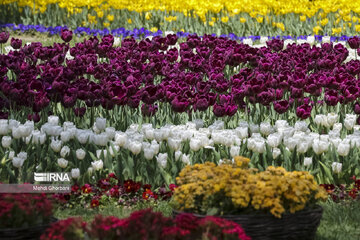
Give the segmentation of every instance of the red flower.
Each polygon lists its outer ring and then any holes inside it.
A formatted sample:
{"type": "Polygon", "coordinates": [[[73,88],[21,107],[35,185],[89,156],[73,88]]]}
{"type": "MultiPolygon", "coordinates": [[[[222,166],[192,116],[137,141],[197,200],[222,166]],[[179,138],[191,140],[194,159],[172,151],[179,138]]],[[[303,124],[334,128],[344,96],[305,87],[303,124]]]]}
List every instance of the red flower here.
{"type": "Polygon", "coordinates": [[[91,193],[92,191],[92,189],[90,185],[89,184],[85,184],[84,187],[83,185],[81,189],[83,193],[91,193]]]}
{"type": "Polygon", "coordinates": [[[156,195],[149,189],[147,189],[147,190],[143,192],[142,197],[144,200],[149,200],[147,199],[152,198],[157,199],[157,195],[156,195]]]}
{"type": "Polygon", "coordinates": [[[354,188],[348,193],[349,195],[352,199],[356,199],[358,195],[358,190],[355,188],[354,188]]]}
{"type": "Polygon", "coordinates": [[[153,187],[149,184],[144,184],[146,185],[142,185],[144,186],[142,187],[144,191],[151,190],[151,187],[153,187]]]}
{"type": "Polygon", "coordinates": [[[93,200],[92,198],[91,204],[90,204],[92,208],[98,207],[100,203],[99,203],[98,199],[94,198],[93,200]]]}
{"type": "Polygon", "coordinates": [[[175,188],[179,187],[174,184],[170,184],[169,187],[169,188],[172,192],[176,189],[175,188]]]}
{"type": "Polygon", "coordinates": [[[131,180],[126,180],[124,183],[124,188],[127,193],[135,193],[141,188],[141,184],[133,181],[131,180]]]}
{"type": "Polygon", "coordinates": [[[112,178],[117,179],[117,178],[115,174],[116,173],[111,173],[107,176],[110,178],[112,178]]]}

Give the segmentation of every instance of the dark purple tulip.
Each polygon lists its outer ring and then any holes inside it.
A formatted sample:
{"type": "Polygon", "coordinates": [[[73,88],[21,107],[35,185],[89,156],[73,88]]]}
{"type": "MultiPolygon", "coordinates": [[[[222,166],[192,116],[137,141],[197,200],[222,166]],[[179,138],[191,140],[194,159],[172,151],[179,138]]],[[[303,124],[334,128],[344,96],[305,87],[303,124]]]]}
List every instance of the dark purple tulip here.
{"type": "Polygon", "coordinates": [[[226,108],[226,113],[228,116],[232,116],[237,112],[238,108],[238,106],[234,104],[232,105],[228,105],[226,108]]]}
{"type": "Polygon", "coordinates": [[[359,103],[355,103],[354,107],[354,111],[356,114],[360,114],[360,104],[359,103]]]}
{"type": "Polygon", "coordinates": [[[73,109],[75,116],[79,117],[83,117],[86,111],[86,108],[85,107],[81,107],[79,108],[75,108],[73,109]]]}
{"type": "Polygon", "coordinates": [[[209,104],[209,101],[204,97],[200,97],[202,98],[197,99],[195,106],[196,110],[203,111],[204,111],[208,108],[209,104]]]}
{"type": "Polygon", "coordinates": [[[35,114],[29,114],[28,117],[29,122],[30,121],[34,121],[36,123],[40,121],[40,115],[37,113],[33,113],[35,114]]]}
{"type": "Polygon", "coordinates": [[[190,103],[185,99],[180,98],[182,97],[177,96],[173,101],[172,99],[171,106],[172,104],[172,109],[176,112],[184,112],[186,110],[190,103]]]}
{"type": "Polygon", "coordinates": [[[1,32],[0,35],[0,44],[3,44],[7,42],[9,38],[10,34],[6,32],[1,32]]]}
{"type": "Polygon", "coordinates": [[[214,115],[218,117],[222,117],[226,115],[226,107],[222,105],[214,104],[213,111],[214,115]]]}
{"type": "Polygon", "coordinates": [[[360,46],[360,38],[356,36],[355,36],[353,37],[352,37],[348,39],[348,43],[350,47],[350,48],[354,49],[358,49],[360,46]]]}
{"type": "Polygon", "coordinates": [[[72,31],[70,31],[67,29],[62,29],[61,32],[61,39],[66,42],[70,42],[72,39],[72,33],[73,35],[72,31]]]}
{"type": "Polygon", "coordinates": [[[266,43],[269,48],[276,52],[277,52],[282,50],[284,46],[284,41],[278,39],[275,39],[271,40],[266,42],[266,43]]]}
{"type": "Polygon", "coordinates": [[[286,100],[279,100],[281,101],[274,102],[274,109],[277,113],[282,114],[286,112],[289,108],[290,106],[288,101],[286,100]]]}
{"type": "Polygon", "coordinates": [[[158,106],[156,104],[154,105],[143,104],[141,108],[141,111],[144,116],[146,116],[150,117],[155,115],[158,110],[158,106]]]}
{"type": "Polygon", "coordinates": [[[311,113],[312,107],[309,105],[304,104],[302,105],[298,107],[297,107],[296,111],[296,115],[300,118],[302,119],[306,119],[311,116],[311,113]]]}
{"type": "Polygon", "coordinates": [[[22,45],[22,40],[20,39],[11,38],[11,47],[13,47],[15,49],[20,49],[22,45]]]}

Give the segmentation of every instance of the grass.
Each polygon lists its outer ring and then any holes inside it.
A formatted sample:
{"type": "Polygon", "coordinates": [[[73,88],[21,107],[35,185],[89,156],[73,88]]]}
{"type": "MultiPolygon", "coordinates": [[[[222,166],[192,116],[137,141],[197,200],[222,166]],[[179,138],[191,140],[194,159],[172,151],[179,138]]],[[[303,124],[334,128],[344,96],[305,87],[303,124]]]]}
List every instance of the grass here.
{"type": "MultiPolygon", "coordinates": [[[[334,203],[333,201],[329,201],[320,205],[324,208],[323,216],[317,232],[315,240],[356,240],[360,239],[360,202],[356,201],[341,203],[334,203]]],[[[115,216],[121,218],[127,217],[134,211],[151,207],[155,211],[161,212],[166,216],[171,216],[172,210],[167,201],[161,201],[156,203],[152,202],[140,203],[130,208],[122,207],[117,207],[112,205],[104,207],[100,209],[85,209],[81,207],[76,207],[72,209],[57,210],[55,214],[56,218],[62,219],[73,216],[81,216],[84,220],[89,222],[93,219],[95,215],[100,214],[107,216],[115,216]]]]}

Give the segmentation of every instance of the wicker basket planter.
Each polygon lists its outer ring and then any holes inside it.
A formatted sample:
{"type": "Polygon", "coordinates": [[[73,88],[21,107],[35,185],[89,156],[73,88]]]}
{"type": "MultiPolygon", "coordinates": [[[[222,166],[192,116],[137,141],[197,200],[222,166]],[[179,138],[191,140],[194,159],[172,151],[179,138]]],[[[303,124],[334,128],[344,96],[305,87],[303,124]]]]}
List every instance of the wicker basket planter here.
{"type": "MultiPolygon", "coordinates": [[[[313,208],[310,208],[299,211],[293,214],[287,213],[283,214],[281,219],[276,218],[270,214],[233,215],[224,215],[219,217],[236,222],[241,225],[247,235],[251,237],[254,240],[310,240],[314,238],[321,219],[323,210],[321,206],[317,205],[313,208]]],[[[183,212],[173,210],[173,217],[183,212]]],[[[206,217],[204,215],[194,214],[193,215],[200,218],[206,217]]]]}
{"type": "Polygon", "coordinates": [[[0,240],[39,240],[40,237],[43,232],[53,223],[59,220],[53,217],[52,216],[49,223],[30,227],[24,228],[16,228],[4,229],[0,229],[0,240]]]}

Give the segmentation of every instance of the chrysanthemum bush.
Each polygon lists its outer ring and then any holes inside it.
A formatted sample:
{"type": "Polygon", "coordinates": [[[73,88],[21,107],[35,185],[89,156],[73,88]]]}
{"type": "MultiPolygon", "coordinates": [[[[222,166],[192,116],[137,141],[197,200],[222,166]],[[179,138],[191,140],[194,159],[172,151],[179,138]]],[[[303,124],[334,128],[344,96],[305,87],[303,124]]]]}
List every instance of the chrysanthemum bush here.
{"type": "Polygon", "coordinates": [[[44,194],[20,194],[0,193],[0,229],[25,228],[49,223],[53,213],[53,206],[51,198],[44,194]]]}
{"type": "Polygon", "coordinates": [[[186,167],[181,171],[177,180],[178,188],[176,188],[172,201],[173,208],[183,211],[204,214],[222,215],[231,214],[245,214],[257,212],[269,212],[276,217],[281,218],[281,215],[286,212],[294,213],[305,208],[314,206],[318,200],[326,200],[328,197],[325,190],[317,184],[312,175],[307,172],[287,172],[283,167],[269,167],[264,171],[260,172],[256,169],[248,168],[248,164],[250,159],[242,157],[235,157],[233,164],[231,161],[218,166],[213,163],[198,164],[186,167]]]}
{"type": "Polygon", "coordinates": [[[92,222],[87,224],[79,218],[69,218],[58,222],[54,224],[41,236],[41,240],[60,239],[58,240],[67,239],[101,239],[105,240],[116,239],[125,239],[134,240],[147,239],[151,240],[160,239],[167,239],[171,240],[182,239],[187,240],[199,239],[250,240],[241,227],[241,226],[233,222],[213,217],[208,217],[201,220],[189,214],[178,215],[174,220],[164,216],[160,213],[153,212],[149,209],[132,213],[129,218],[121,219],[114,217],[104,217],[100,215],[96,216],[92,222]]]}

